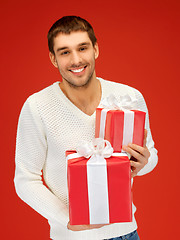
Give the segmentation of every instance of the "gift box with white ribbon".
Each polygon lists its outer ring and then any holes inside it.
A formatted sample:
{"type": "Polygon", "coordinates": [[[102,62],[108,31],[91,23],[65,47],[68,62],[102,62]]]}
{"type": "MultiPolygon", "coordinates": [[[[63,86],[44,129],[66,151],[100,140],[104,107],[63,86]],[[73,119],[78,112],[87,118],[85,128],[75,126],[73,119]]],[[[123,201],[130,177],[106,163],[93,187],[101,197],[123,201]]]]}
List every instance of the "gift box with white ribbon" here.
{"type": "Polygon", "coordinates": [[[71,151],[66,151],[67,161],[68,192],[69,194],[69,216],[71,225],[96,224],[105,224],[123,222],[132,222],[132,213],[131,178],[130,162],[126,153],[113,153],[113,149],[108,141],[101,139],[94,139],[93,143],[84,143],[77,147],[77,152],[71,151]]]}
{"type": "Polygon", "coordinates": [[[111,144],[115,152],[122,152],[122,145],[128,145],[129,143],[133,143],[143,147],[144,134],[145,120],[146,113],[145,112],[134,109],[133,108],[137,99],[133,99],[128,95],[122,96],[119,103],[114,96],[111,95],[105,99],[101,102],[99,106],[96,110],[96,114],[95,137],[98,138],[102,138],[108,140],[111,144]]]}

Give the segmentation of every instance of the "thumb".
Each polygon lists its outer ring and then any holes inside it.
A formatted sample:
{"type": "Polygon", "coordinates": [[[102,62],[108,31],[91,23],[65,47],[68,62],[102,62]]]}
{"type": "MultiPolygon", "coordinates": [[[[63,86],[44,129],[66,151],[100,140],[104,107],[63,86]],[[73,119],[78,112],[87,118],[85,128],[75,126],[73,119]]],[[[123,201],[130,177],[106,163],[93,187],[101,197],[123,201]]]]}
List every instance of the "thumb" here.
{"type": "Polygon", "coordinates": [[[145,128],[144,133],[144,138],[143,143],[143,147],[146,147],[147,137],[147,130],[145,128]]]}

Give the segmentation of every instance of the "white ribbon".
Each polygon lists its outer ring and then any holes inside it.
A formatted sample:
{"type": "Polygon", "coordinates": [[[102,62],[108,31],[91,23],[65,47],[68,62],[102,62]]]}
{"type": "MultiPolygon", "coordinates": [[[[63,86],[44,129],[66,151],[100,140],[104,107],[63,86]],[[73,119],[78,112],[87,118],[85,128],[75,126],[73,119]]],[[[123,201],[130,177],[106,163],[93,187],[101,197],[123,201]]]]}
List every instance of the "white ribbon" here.
{"type": "Polygon", "coordinates": [[[91,158],[87,162],[87,172],[88,192],[89,206],[90,224],[100,224],[98,223],[104,224],[109,223],[109,202],[108,191],[107,170],[107,166],[105,158],[108,158],[112,156],[128,156],[124,153],[113,153],[113,149],[109,141],[97,138],[90,143],[84,142],[80,144],[77,148],[77,153],[72,154],[68,155],[67,159],[71,159],[84,156],[86,158],[91,158]]]}
{"type": "Polygon", "coordinates": [[[98,138],[93,140],[94,141],[90,144],[86,143],[77,147],[77,151],[80,155],[81,154],[87,158],[90,157],[89,161],[87,163],[87,176],[88,188],[89,208],[90,224],[107,223],[109,222],[109,207],[108,192],[107,175],[107,171],[106,160],[103,158],[108,158],[112,155],[113,151],[113,149],[108,141],[98,138]]]}
{"type": "Polygon", "coordinates": [[[112,94],[109,95],[109,96],[105,98],[101,101],[99,106],[97,107],[102,108],[100,107],[113,110],[123,110],[121,111],[127,110],[131,110],[135,107],[137,103],[137,99],[136,98],[132,98],[130,95],[126,94],[122,96],[120,96],[120,101],[117,101],[116,97],[112,94]]]}
{"type": "Polygon", "coordinates": [[[102,100],[99,106],[100,109],[102,106],[103,110],[101,112],[100,125],[99,136],[100,138],[104,138],[105,132],[105,128],[107,113],[110,110],[122,110],[124,113],[124,120],[123,137],[123,141],[122,145],[126,145],[131,142],[132,142],[133,138],[134,122],[134,112],[129,110],[132,110],[137,102],[137,98],[133,98],[127,94],[122,96],[120,96],[120,101],[119,103],[113,94],[111,94],[106,98],[102,100]]]}

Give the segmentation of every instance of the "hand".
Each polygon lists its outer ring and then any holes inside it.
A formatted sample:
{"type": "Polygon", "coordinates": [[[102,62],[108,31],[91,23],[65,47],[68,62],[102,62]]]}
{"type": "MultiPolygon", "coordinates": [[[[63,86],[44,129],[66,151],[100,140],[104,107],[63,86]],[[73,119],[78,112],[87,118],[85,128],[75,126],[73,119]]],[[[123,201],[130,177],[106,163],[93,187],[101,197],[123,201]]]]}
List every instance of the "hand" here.
{"type": "Polygon", "coordinates": [[[143,147],[140,146],[135,144],[128,144],[128,146],[124,146],[121,148],[132,156],[130,160],[131,168],[132,172],[131,173],[131,178],[135,177],[140,170],[148,163],[148,158],[150,157],[150,153],[147,147],[146,146],[147,131],[145,128],[144,134],[144,138],[143,147]]]}
{"type": "Polygon", "coordinates": [[[99,224],[85,225],[70,225],[70,222],[68,222],[67,227],[69,230],[76,231],[80,231],[92,229],[97,228],[103,227],[104,226],[108,224],[99,224]]]}

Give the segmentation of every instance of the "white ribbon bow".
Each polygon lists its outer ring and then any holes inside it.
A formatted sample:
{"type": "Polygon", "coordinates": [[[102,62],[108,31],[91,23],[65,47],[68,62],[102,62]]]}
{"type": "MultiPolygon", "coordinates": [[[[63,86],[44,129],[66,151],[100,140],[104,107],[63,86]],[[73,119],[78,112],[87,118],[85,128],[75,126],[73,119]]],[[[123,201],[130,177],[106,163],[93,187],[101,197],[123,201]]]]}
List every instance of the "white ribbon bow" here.
{"type": "Polygon", "coordinates": [[[124,109],[129,110],[133,109],[137,103],[137,99],[135,98],[133,98],[127,94],[126,94],[122,96],[120,96],[120,102],[117,101],[116,97],[112,94],[110,94],[110,95],[102,100],[99,106],[100,107],[106,108],[107,109],[124,110],[124,109]]]}
{"type": "Polygon", "coordinates": [[[100,156],[104,158],[108,158],[112,156],[113,152],[113,149],[109,141],[105,140],[101,138],[96,138],[91,142],[82,142],[78,145],[76,149],[78,154],[87,158],[91,157],[91,158],[100,156]]]}

